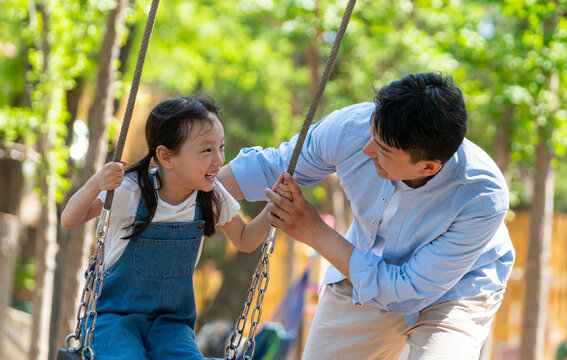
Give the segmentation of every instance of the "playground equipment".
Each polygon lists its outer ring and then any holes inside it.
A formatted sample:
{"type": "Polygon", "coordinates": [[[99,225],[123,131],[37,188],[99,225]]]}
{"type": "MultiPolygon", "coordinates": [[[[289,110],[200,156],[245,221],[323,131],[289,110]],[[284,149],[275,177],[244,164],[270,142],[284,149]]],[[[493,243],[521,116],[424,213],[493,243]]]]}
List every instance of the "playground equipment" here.
{"type": "MultiPolygon", "coordinates": [[[[92,346],[97,317],[97,302],[102,290],[105,269],[104,254],[105,241],[110,219],[114,190],[109,190],[99,220],[96,234],[97,242],[95,253],[91,256],[77,316],[77,324],[74,332],[68,335],[66,339],[66,348],[58,351],[57,360],[75,360],[96,359],[95,350],[92,346]]],[[[235,330],[226,349],[225,360],[235,360],[238,356],[238,351],[244,336],[246,324],[250,320],[248,335],[244,343],[242,355],[245,360],[253,359],[256,345],[255,340],[256,331],[261,318],[263,301],[269,281],[269,258],[273,251],[275,244],[277,228],[271,226],[263,245],[261,257],[252,278],[241,313],[236,323],[235,330]],[[250,311],[254,298],[256,300],[252,313],[250,311]]],[[[322,95],[329,78],[356,2],[356,0],[349,0],[344,13],[329,56],[301,130],[289,164],[287,172],[293,175],[309,126],[312,122],[322,95]]],[[[113,157],[113,161],[117,162],[121,160],[125,142],[133,111],[150,38],[152,33],[159,4],[159,0],[153,0],[149,12],[142,41],[137,60],[136,66],[118,142],[113,157]]],[[[274,329],[265,331],[273,333],[274,329]]]]}

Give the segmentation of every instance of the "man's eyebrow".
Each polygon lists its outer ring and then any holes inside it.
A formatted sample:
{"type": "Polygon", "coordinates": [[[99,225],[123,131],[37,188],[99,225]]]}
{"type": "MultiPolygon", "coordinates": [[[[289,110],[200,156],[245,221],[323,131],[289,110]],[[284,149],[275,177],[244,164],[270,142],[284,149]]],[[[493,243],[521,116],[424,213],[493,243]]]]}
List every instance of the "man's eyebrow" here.
{"type": "Polygon", "coordinates": [[[392,151],[377,141],[375,137],[373,137],[374,143],[375,141],[377,145],[384,151],[388,153],[392,153],[392,151]]]}

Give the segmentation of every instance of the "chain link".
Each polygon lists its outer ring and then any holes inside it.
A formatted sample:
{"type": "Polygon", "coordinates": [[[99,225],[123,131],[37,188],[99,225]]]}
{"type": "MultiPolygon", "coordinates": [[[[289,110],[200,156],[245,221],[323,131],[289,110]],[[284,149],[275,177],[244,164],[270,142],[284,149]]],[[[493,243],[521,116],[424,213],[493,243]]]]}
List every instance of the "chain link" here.
{"type": "Polygon", "coordinates": [[[248,318],[249,313],[253,299],[256,297],[256,303],[252,313],[250,326],[248,336],[243,347],[243,358],[246,360],[252,359],[255,348],[255,342],[254,338],[262,313],[262,305],[269,281],[269,258],[274,249],[277,232],[277,228],[271,225],[262,248],[262,255],[254,273],[249,287],[247,293],[244,305],[235,327],[235,331],[231,337],[229,345],[227,346],[225,354],[226,360],[235,360],[238,354],[238,349],[241,343],[248,318]]]}
{"type": "Polygon", "coordinates": [[[105,240],[110,218],[110,210],[103,209],[100,218],[97,230],[97,244],[95,252],[90,258],[89,266],[87,272],[85,284],[82,292],[81,299],[77,315],[77,324],[74,332],[70,334],[66,337],[66,346],[67,350],[77,353],[80,351],[82,360],[90,359],[95,360],[95,355],[92,344],[97,317],[96,309],[98,300],[102,291],[102,287],[105,274],[104,251],[105,240]],[[76,346],[71,345],[72,341],[77,342],[76,346]],[[83,335],[83,324],[85,327],[85,332],[83,335]],[[92,324],[89,322],[92,318],[92,324]]]}

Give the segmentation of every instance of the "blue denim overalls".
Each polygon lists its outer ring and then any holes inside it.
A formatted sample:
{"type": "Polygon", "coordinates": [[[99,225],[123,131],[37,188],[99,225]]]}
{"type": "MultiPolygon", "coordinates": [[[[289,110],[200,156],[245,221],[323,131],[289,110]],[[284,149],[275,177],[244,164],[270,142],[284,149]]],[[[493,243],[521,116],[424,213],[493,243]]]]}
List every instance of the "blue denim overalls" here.
{"type": "MultiPolygon", "coordinates": [[[[194,340],[195,336],[194,329],[196,318],[196,309],[193,286],[193,272],[203,233],[204,223],[199,206],[197,201],[194,221],[179,223],[152,223],[139,235],[130,241],[120,259],[106,271],[101,295],[97,306],[98,318],[95,326],[93,344],[96,360],[125,359],[129,360],[158,359],[204,359],[194,340]]],[[[136,223],[142,223],[149,213],[141,197],[135,219],[136,223]]]]}

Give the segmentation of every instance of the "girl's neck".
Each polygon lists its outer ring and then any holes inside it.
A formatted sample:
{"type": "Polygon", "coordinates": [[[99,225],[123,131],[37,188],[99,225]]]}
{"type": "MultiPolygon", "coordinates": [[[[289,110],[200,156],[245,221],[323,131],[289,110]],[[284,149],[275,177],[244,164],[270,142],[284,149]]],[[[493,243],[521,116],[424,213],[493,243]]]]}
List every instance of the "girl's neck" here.
{"type": "Polygon", "coordinates": [[[162,188],[158,190],[159,198],[163,201],[171,205],[178,205],[184,202],[195,190],[192,191],[186,194],[175,194],[169,191],[168,190],[165,186],[162,186],[162,188]]]}
{"type": "Polygon", "coordinates": [[[185,201],[195,190],[191,189],[192,190],[183,189],[187,191],[175,191],[172,185],[167,185],[169,182],[167,178],[167,174],[163,171],[159,171],[159,176],[161,181],[158,192],[159,198],[163,201],[171,205],[178,205],[185,201]]]}

